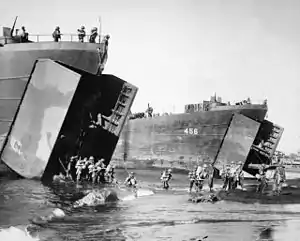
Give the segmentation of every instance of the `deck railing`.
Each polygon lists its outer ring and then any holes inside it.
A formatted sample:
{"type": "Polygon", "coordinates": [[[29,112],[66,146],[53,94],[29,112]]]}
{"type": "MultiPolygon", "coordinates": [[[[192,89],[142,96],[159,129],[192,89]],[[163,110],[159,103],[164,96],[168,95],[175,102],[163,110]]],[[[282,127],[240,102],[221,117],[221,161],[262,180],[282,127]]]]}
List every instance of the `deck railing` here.
{"type": "MultiPolygon", "coordinates": [[[[52,35],[53,34],[30,34],[28,37],[29,40],[35,42],[45,42],[54,41],[52,35]]],[[[79,42],[78,34],[61,34],[61,40],[60,38],[59,42],[79,42]]],[[[16,42],[20,42],[21,44],[21,38],[18,34],[17,36],[9,37],[11,36],[6,36],[0,37],[1,42],[5,43],[3,44],[9,44],[13,39],[14,44],[16,42]]],[[[102,36],[98,35],[96,39],[96,43],[100,43],[104,36],[102,36]]],[[[89,39],[91,35],[86,35],[84,38],[84,42],[89,42],[89,39]]]]}

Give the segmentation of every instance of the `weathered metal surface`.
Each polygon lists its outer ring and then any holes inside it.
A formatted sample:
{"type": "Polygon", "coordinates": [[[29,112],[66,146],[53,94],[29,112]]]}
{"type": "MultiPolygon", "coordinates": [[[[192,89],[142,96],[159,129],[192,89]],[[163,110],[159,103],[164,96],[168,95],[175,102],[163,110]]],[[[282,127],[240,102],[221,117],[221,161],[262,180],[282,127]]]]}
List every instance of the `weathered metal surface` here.
{"type": "Polygon", "coordinates": [[[28,43],[10,44],[0,48],[0,78],[23,76],[29,75],[33,65],[37,59],[44,58],[62,62],[66,64],[93,74],[97,73],[100,60],[98,50],[102,45],[89,43],[65,42],[40,42],[38,43],[28,43]]]}
{"type": "Polygon", "coordinates": [[[168,116],[163,116],[144,119],[140,119],[130,120],[127,128],[130,132],[127,136],[123,133],[119,142],[113,158],[116,164],[121,166],[123,165],[122,156],[124,152],[124,147],[125,139],[128,138],[128,160],[126,165],[133,167],[172,167],[182,169],[190,169],[195,165],[204,161],[209,162],[213,162],[217,154],[224,136],[229,125],[231,118],[234,113],[239,113],[261,121],[263,120],[266,114],[267,110],[263,105],[253,108],[249,104],[247,109],[244,105],[241,109],[236,108],[224,110],[198,112],[191,114],[176,114],[168,116]]]}
{"type": "Polygon", "coordinates": [[[21,97],[26,85],[34,63],[37,59],[46,58],[59,61],[79,69],[81,69],[93,74],[97,74],[100,62],[98,48],[103,48],[102,44],[81,43],[75,42],[40,42],[38,43],[28,43],[8,44],[0,48],[0,116],[1,114],[0,123],[0,149],[2,148],[1,139],[6,136],[12,119],[17,110],[21,97]]]}
{"type": "MultiPolygon", "coordinates": [[[[42,176],[55,143],[72,99],[79,81],[80,75],[50,60],[40,60],[36,62],[20,107],[12,126],[11,132],[3,149],[1,159],[12,169],[22,176],[28,178],[34,178],[42,176]]],[[[12,107],[9,107],[10,112],[14,110],[12,107]]],[[[8,115],[11,119],[13,112],[8,115]]]]}
{"type": "Polygon", "coordinates": [[[222,143],[220,151],[214,164],[214,168],[215,167],[220,170],[227,164],[233,161],[237,164],[241,160],[244,164],[247,159],[248,154],[256,136],[260,126],[260,123],[253,120],[245,116],[238,114],[234,114],[229,127],[222,143]]]}

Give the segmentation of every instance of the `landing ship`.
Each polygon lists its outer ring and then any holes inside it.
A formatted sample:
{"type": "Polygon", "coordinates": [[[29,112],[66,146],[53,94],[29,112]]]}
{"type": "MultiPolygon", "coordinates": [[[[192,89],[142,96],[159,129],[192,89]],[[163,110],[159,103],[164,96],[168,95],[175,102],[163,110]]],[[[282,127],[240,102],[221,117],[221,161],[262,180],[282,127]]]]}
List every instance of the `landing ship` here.
{"type": "Polygon", "coordinates": [[[124,165],[122,158],[125,143],[127,146],[127,168],[172,168],[175,170],[190,170],[196,166],[204,163],[211,164],[218,171],[231,162],[244,162],[244,170],[253,176],[258,171],[249,167],[250,164],[270,163],[281,137],[283,132],[283,128],[265,119],[268,109],[267,101],[257,104],[253,104],[249,98],[246,100],[233,104],[227,103],[223,103],[221,98],[215,95],[211,97],[210,101],[205,101],[195,104],[187,104],[184,109],[184,113],[158,116],[152,113],[153,109],[149,105],[146,113],[139,113],[132,115],[125,128],[117,148],[113,157],[115,163],[121,167],[124,165]]]}
{"type": "Polygon", "coordinates": [[[107,74],[102,74],[107,58],[107,45],[103,44],[99,35],[99,43],[79,42],[76,34],[63,34],[60,42],[54,42],[50,35],[29,35],[30,40],[22,42],[20,36],[14,34],[15,22],[13,28],[3,28],[3,35],[0,39],[0,147],[1,171],[4,172],[12,170],[24,178],[47,179],[58,173],[61,164],[66,166],[71,155],[88,156],[93,156],[97,158],[104,158],[108,164],[114,151],[128,114],[138,89],[129,83],[113,75],[107,74]],[[98,122],[96,127],[90,124],[98,122]]]}

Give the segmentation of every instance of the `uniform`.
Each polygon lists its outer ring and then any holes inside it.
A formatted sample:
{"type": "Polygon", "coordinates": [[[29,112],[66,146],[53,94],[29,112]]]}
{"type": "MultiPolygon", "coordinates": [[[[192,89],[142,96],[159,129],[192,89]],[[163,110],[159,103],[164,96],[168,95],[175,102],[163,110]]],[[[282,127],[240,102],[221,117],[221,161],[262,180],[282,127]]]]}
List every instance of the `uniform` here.
{"type": "Polygon", "coordinates": [[[84,38],[86,35],[85,31],[85,27],[83,25],[80,30],[79,28],[78,31],[77,29],[79,42],[84,42],[84,38]]]}
{"type": "Polygon", "coordinates": [[[60,27],[58,26],[57,26],[54,31],[52,35],[53,38],[56,43],[57,41],[58,43],[59,39],[61,39],[60,27]]]}
{"type": "Polygon", "coordinates": [[[126,179],[124,183],[126,183],[124,184],[135,189],[137,188],[137,181],[135,177],[133,172],[130,173],[130,174],[126,179]]]}
{"type": "Polygon", "coordinates": [[[259,173],[257,174],[257,178],[259,182],[259,184],[258,184],[256,192],[258,192],[262,194],[264,191],[268,184],[267,185],[266,172],[267,170],[265,165],[263,163],[259,168],[259,173]]]}
{"type": "Polygon", "coordinates": [[[190,181],[189,192],[191,192],[194,184],[195,184],[196,178],[196,171],[190,171],[188,175],[190,181]]]}
{"type": "Polygon", "coordinates": [[[24,26],[22,26],[21,41],[22,42],[27,42],[28,40],[28,33],[26,31],[24,26]]]}
{"type": "Polygon", "coordinates": [[[237,167],[235,166],[235,162],[232,161],[230,166],[229,175],[228,183],[229,189],[235,189],[236,187],[235,183],[236,169],[237,167]]]}
{"type": "Polygon", "coordinates": [[[221,175],[223,179],[223,189],[228,190],[230,189],[230,184],[229,180],[230,176],[230,166],[226,165],[228,166],[224,167],[221,175]]]}
{"type": "Polygon", "coordinates": [[[168,170],[166,170],[162,173],[161,180],[163,183],[163,188],[168,189],[169,187],[169,183],[168,183],[172,177],[171,171],[172,173],[171,169],[168,170]]]}
{"type": "Polygon", "coordinates": [[[234,183],[233,185],[235,189],[238,186],[236,185],[241,185],[239,186],[243,189],[244,174],[243,171],[243,164],[241,161],[237,164],[240,165],[236,168],[234,178],[234,183]]]}
{"type": "Polygon", "coordinates": [[[282,190],[282,186],[283,184],[286,180],[285,169],[283,165],[282,164],[278,164],[280,165],[276,167],[273,178],[274,183],[273,184],[273,190],[274,194],[280,194],[282,190]]]}
{"type": "Polygon", "coordinates": [[[91,31],[91,34],[89,40],[90,43],[95,43],[96,37],[98,36],[97,29],[95,26],[91,31]]]}
{"type": "Polygon", "coordinates": [[[85,160],[80,160],[80,158],[77,162],[75,168],[76,166],[76,180],[79,181],[80,181],[82,176],[82,172],[85,166],[85,160]]]}
{"type": "Polygon", "coordinates": [[[204,180],[209,178],[209,173],[207,169],[207,164],[204,164],[202,168],[201,169],[198,167],[197,172],[199,173],[196,177],[196,185],[198,190],[202,190],[204,182],[204,180]],[[199,171],[200,170],[200,173],[199,171]]]}

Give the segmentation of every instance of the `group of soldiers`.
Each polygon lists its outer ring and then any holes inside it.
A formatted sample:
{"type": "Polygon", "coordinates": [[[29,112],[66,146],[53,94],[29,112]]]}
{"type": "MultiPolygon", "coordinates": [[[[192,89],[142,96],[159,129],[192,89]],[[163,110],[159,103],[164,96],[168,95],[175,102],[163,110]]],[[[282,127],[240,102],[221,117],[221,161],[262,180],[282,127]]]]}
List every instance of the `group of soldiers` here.
{"type": "MultiPolygon", "coordinates": [[[[258,165],[258,174],[255,176],[258,182],[256,192],[262,194],[269,185],[268,183],[272,183],[273,185],[272,191],[274,195],[279,195],[286,180],[285,169],[282,162],[278,159],[271,165],[262,164],[258,165]]],[[[223,181],[222,189],[227,191],[236,189],[239,185],[242,190],[244,190],[244,181],[243,162],[240,161],[237,163],[233,161],[231,163],[223,167],[224,168],[220,171],[220,175],[223,181]]],[[[211,164],[205,164],[198,166],[193,170],[188,173],[190,182],[189,191],[191,193],[194,186],[197,193],[203,189],[204,181],[207,180],[209,190],[211,191],[213,187],[214,169],[211,164]]],[[[169,187],[168,182],[166,187],[169,187]]]]}
{"type": "MultiPolygon", "coordinates": [[[[53,177],[53,181],[61,181],[72,180],[72,181],[76,180],[77,183],[84,181],[94,183],[92,184],[109,183],[119,185],[118,181],[115,177],[115,167],[111,164],[105,165],[103,158],[96,161],[94,157],[90,156],[89,158],[85,158],[81,159],[76,156],[72,156],[70,160],[66,169],[64,168],[66,174],[65,175],[61,172],[53,177]]],[[[130,172],[125,180],[124,185],[133,189],[136,190],[137,186],[137,181],[134,173],[130,172]]]]}
{"type": "Polygon", "coordinates": [[[203,164],[203,166],[199,165],[193,170],[189,172],[188,176],[190,181],[189,192],[192,192],[193,187],[195,187],[196,191],[197,192],[201,191],[203,187],[205,179],[206,181],[207,179],[209,190],[211,191],[213,187],[213,168],[212,166],[207,164],[203,164]]]}
{"type": "Polygon", "coordinates": [[[85,181],[90,182],[94,184],[99,183],[112,183],[116,182],[114,175],[115,174],[113,165],[109,164],[106,166],[103,159],[96,161],[93,156],[86,158],[81,159],[76,156],[72,156],[70,160],[66,169],[64,167],[65,175],[62,174],[62,171],[60,174],[53,177],[53,181],[63,181],[70,180],[78,182],[85,181]]]}
{"type": "MultiPolygon", "coordinates": [[[[89,36],[89,43],[95,43],[98,35],[98,31],[97,27],[93,27],[89,36]]],[[[84,42],[85,36],[86,38],[86,33],[84,25],[83,27],[82,25],[80,29],[77,29],[77,33],[79,42],[84,42]]],[[[58,42],[61,38],[62,34],[61,33],[60,28],[61,27],[57,26],[54,31],[52,35],[53,38],[55,42],[58,42]]],[[[105,36],[104,37],[103,42],[108,42],[108,41],[110,37],[111,36],[107,35],[105,36]]]]}
{"type": "Polygon", "coordinates": [[[83,180],[88,181],[94,183],[92,184],[101,183],[110,183],[114,182],[115,178],[114,177],[114,168],[110,163],[106,166],[103,159],[96,161],[92,155],[88,158],[80,159],[76,160],[76,156],[71,158],[70,166],[72,166],[72,162],[75,161],[77,162],[75,166],[76,170],[76,182],[85,181],[83,180]]]}
{"type": "MultiPolygon", "coordinates": [[[[83,26],[82,25],[80,29],[77,29],[78,41],[83,43],[86,36],[86,34],[85,27],[83,26]]],[[[95,43],[98,35],[98,31],[97,27],[93,27],[89,36],[89,43],[95,43]]],[[[58,26],[57,25],[52,35],[54,41],[57,42],[61,40],[61,36],[63,35],[60,30],[60,27],[58,26]]],[[[29,35],[24,26],[23,25],[21,29],[22,31],[20,35],[21,42],[26,42],[28,41],[28,37],[29,35]]],[[[102,41],[106,45],[110,37],[109,35],[105,35],[102,41]]]]}
{"type": "MultiPolygon", "coordinates": [[[[115,172],[112,164],[105,165],[104,158],[96,161],[92,155],[88,158],[84,158],[72,157],[68,165],[66,172],[66,176],[76,180],[77,182],[84,181],[92,182],[93,184],[100,183],[111,183],[118,184],[118,183],[114,176],[115,172]]],[[[258,181],[256,192],[263,194],[269,182],[272,182],[274,195],[279,195],[286,180],[285,170],[282,162],[279,159],[271,165],[262,164],[258,165],[258,173],[256,177],[258,181]]],[[[244,183],[243,163],[241,161],[237,163],[233,162],[223,167],[219,175],[222,177],[223,181],[222,189],[227,191],[236,189],[239,185],[244,190],[243,182],[244,183]]],[[[189,192],[192,192],[194,186],[197,192],[201,191],[204,185],[204,181],[207,180],[210,192],[213,188],[214,168],[211,164],[204,164],[202,165],[198,165],[194,170],[190,171],[188,175],[190,183],[189,188],[189,192]]],[[[169,182],[172,178],[172,169],[165,169],[161,174],[160,178],[164,189],[169,189],[169,182]]],[[[124,183],[127,187],[131,187],[136,193],[137,187],[137,181],[133,172],[130,172],[124,183]]],[[[55,178],[62,178],[62,174],[55,178]]]]}
{"type": "Polygon", "coordinates": [[[223,182],[223,189],[228,191],[229,190],[233,190],[237,188],[239,186],[238,185],[243,189],[244,174],[243,171],[243,164],[240,160],[236,165],[234,161],[231,162],[231,163],[223,167],[223,168],[220,173],[221,178],[222,176],[223,182]]]}
{"type": "Polygon", "coordinates": [[[268,182],[274,183],[273,184],[273,188],[272,190],[274,195],[278,195],[281,193],[284,182],[285,184],[286,178],[285,169],[283,164],[280,159],[276,159],[274,164],[272,165],[261,164],[258,170],[258,174],[256,174],[256,177],[259,182],[259,184],[256,191],[260,193],[263,193],[265,189],[269,185],[268,182]],[[271,170],[269,173],[266,171],[271,170]]]}

